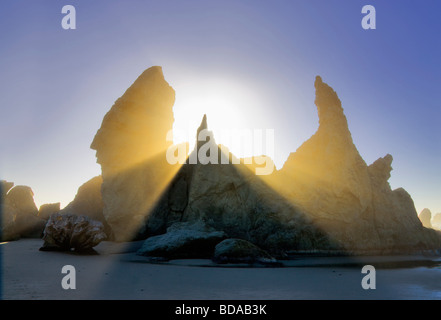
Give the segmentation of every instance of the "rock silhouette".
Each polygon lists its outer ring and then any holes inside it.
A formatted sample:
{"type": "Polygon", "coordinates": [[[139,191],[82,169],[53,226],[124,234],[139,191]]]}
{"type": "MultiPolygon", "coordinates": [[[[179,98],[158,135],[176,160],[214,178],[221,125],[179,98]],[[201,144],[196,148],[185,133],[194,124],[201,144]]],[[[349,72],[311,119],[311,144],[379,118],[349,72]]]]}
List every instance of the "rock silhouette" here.
{"type": "Polygon", "coordinates": [[[441,230],[441,213],[436,213],[432,219],[431,223],[432,227],[436,229],[441,230]]]}
{"type": "Polygon", "coordinates": [[[151,67],[142,73],[138,78],[114,104],[103,120],[101,127],[96,134],[90,148],[96,150],[97,161],[101,166],[103,183],[101,189],[104,207],[103,215],[113,231],[114,236],[117,241],[129,240],[135,237],[138,229],[146,221],[146,216],[152,210],[168,181],[174,175],[175,169],[167,163],[165,154],[166,150],[171,144],[166,138],[167,132],[171,130],[173,125],[173,113],[172,109],[175,98],[175,92],[164,79],[161,67],[151,67]]]}
{"type": "MultiPolygon", "coordinates": [[[[183,165],[173,179],[147,220],[144,237],[148,237],[163,232],[174,223],[179,222],[185,222],[191,224],[204,225],[208,228],[225,232],[226,237],[246,240],[279,256],[283,256],[285,250],[309,250],[331,248],[326,235],[316,228],[304,214],[270,187],[245,165],[238,160],[236,165],[232,163],[232,154],[222,155],[222,150],[215,143],[214,138],[210,132],[210,139],[205,141],[208,150],[218,155],[212,159],[217,162],[222,156],[228,158],[229,162],[225,164],[204,164],[199,161],[195,162],[190,161],[183,165]]],[[[189,156],[189,159],[200,151],[205,145],[196,143],[195,148],[189,156]]],[[[205,115],[197,133],[208,127],[205,115]]]]}
{"type": "Polygon", "coordinates": [[[420,212],[419,217],[419,218],[424,227],[428,228],[432,228],[431,219],[432,219],[432,215],[431,211],[427,208],[425,208],[420,212]]]}
{"type": "Polygon", "coordinates": [[[17,239],[21,237],[30,238],[37,238],[41,237],[46,221],[38,216],[38,210],[34,200],[34,193],[30,187],[21,185],[13,187],[13,183],[2,182],[2,192],[1,215],[2,220],[1,233],[2,231],[1,238],[4,241],[17,239]]]}
{"type": "Polygon", "coordinates": [[[334,90],[319,77],[315,79],[316,98],[315,103],[318,109],[319,127],[316,133],[289,156],[282,169],[278,171],[272,179],[276,189],[288,199],[302,208],[318,227],[325,231],[328,236],[338,242],[348,252],[378,251],[384,253],[399,251],[435,248],[440,246],[440,235],[423,228],[419,220],[411,196],[403,189],[391,190],[388,180],[390,176],[392,159],[391,155],[380,158],[368,167],[361,157],[352,139],[340,100],[334,90]]]}
{"type": "Polygon", "coordinates": [[[38,217],[45,220],[48,220],[51,215],[60,211],[60,206],[62,205],[58,202],[59,203],[50,203],[41,205],[38,212],[38,217]]]}
{"type": "MultiPolygon", "coordinates": [[[[434,250],[441,248],[441,233],[423,227],[419,220],[411,196],[403,189],[392,190],[388,182],[392,168],[392,155],[386,155],[368,166],[362,158],[353,142],[340,100],[335,91],[318,77],[315,81],[316,97],[315,102],[318,111],[319,125],[317,132],[290,155],[282,169],[267,176],[256,176],[243,161],[233,162],[234,154],[224,154],[209,131],[205,141],[196,141],[195,148],[183,166],[170,165],[166,162],[165,149],[171,145],[165,138],[168,131],[172,128],[174,92],[165,80],[160,67],[152,67],[144,72],[106,114],[91,146],[97,153],[97,161],[101,164],[103,181],[101,190],[104,208],[104,217],[113,230],[116,240],[141,239],[163,234],[162,239],[173,238],[178,231],[171,227],[180,222],[179,233],[186,233],[185,227],[195,225],[225,233],[226,237],[245,240],[277,257],[285,257],[293,252],[322,250],[350,253],[389,253],[434,250]],[[204,163],[197,156],[201,151],[209,159],[227,157],[227,164],[204,163]]],[[[208,129],[208,120],[205,114],[196,134],[208,129]]]]}
{"type": "Polygon", "coordinates": [[[5,180],[0,180],[0,192],[2,204],[4,200],[8,191],[14,186],[14,184],[13,182],[9,182],[5,180]]]}

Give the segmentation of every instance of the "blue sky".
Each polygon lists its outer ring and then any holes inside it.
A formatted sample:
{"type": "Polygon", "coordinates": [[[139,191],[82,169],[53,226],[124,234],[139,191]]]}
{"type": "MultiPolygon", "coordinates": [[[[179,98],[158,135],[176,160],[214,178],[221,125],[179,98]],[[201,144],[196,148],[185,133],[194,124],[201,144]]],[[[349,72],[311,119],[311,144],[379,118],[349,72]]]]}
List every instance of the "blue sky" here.
{"type": "MultiPolygon", "coordinates": [[[[101,171],[89,146],[104,115],[116,100],[145,69],[153,65],[162,65],[166,79],[176,91],[175,125],[195,127],[202,117],[201,109],[192,107],[191,98],[204,88],[231,103],[230,110],[240,115],[232,119],[232,124],[246,123],[246,127],[275,128],[275,160],[278,167],[282,165],[289,153],[294,151],[317,130],[318,123],[317,112],[314,103],[314,79],[317,74],[336,90],[341,100],[355,144],[368,165],[389,152],[394,158],[391,182],[392,188],[403,187],[413,196],[418,212],[427,207],[434,212],[441,212],[440,162],[441,158],[441,40],[440,1],[360,1],[356,0],[316,1],[223,0],[219,1],[134,1],[43,0],[23,1],[2,0],[0,4],[0,153],[0,178],[31,186],[35,192],[37,204],[61,201],[64,206],[72,199],[80,185],[101,171]],[[74,4],[77,16],[77,30],[61,29],[62,5],[74,4]],[[361,29],[361,8],[367,4],[375,5],[377,30],[361,29]]],[[[222,116],[222,108],[207,101],[208,126],[222,116]]]]}

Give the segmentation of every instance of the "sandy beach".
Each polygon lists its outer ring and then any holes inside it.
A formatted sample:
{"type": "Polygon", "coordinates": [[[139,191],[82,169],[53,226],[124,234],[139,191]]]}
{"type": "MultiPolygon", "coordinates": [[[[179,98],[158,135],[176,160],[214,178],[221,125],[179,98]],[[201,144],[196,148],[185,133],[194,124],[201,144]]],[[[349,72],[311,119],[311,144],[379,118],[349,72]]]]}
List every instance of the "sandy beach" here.
{"type": "Polygon", "coordinates": [[[55,299],[59,300],[94,299],[166,300],[170,299],[239,300],[253,300],[336,299],[441,299],[441,258],[417,256],[373,257],[304,257],[284,262],[284,267],[277,268],[249,267],[241,265],[217,266],[209,260],[176,260],[159,264],[150,263],[143,257],[137,256],[135,252],[142,242],[126,243],[103,242],[96,247],[97,255],[81,255],[73,253],[51,252],[38,251],[42,244],[42,240],[34,239],[24,239],[5,243],[0,245],[2,263],[1,274],[2,299],[8,300],[33,299],[55,299]],[[361,285],[361,280],[365,275],[360,272],[363,264],[370,264],[376,267],[376,290],[364,290],[361,285]],[[73,265],[76,271],[76,289],[64,290],[60,284],[64,276],[61,272],[63,265],[73,265]]]}

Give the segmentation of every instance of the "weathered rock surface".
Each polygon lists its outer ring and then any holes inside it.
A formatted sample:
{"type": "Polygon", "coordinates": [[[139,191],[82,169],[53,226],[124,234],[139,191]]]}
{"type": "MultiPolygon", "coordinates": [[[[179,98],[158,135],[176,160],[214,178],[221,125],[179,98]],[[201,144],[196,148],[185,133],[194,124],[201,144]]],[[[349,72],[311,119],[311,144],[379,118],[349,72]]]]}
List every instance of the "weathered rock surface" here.
{"type": "Polygon", "coordinates": [[[107,222],[111,227],[117,241],[133,239],[165,188],[177,169],[173,169],[166,161],[165,151],[171,144],[166,138],[173,125],[173,113],[172,109],[175,98],[175,92],[164,79],[161,67],[151,67],[142,73],[127,91],[118,99],[104,118],[101,127],[96,134],[90,148],[96,150],[97,162],[101,165],[103,182],[101,191],[104,205],[103,213],[107,222]]]}
{"type": "Polygon", "coordinates": [[[60,211],[60,202],[56,203],[50,203],[41,205],[38,212],[38,217],[45,220],[48,220],[51,215],[60,211]]]}
{"type": "Polygon", "coordinates": [[[424,208],[420,213],[418,217],[419,217],[420,220],[424,227],[428,228],[432,228],[431,221],[432,217],[432,213],[431,212],[428,208],[424,208]]]}
{"type": "MultiPolygon", "coordinates": [[[[251,242],[263,248],[276,255],[283,255],[284,250],[312,250],[316,248],[328,248],[332,246],[324,233],[313,225],[309,219],[303,213],[272,189],[246,166],[242,163],[236,164],[229,163],[223,164],[204,164],[197,161],[191,161],[192,156],[201,152],[212,153],[213,160],[221,158],[221,151],[215,143],[214,136],[209,132],[207,136],[207,140],[196,144],[195,148],[190,155],[187,164],[183,165],[164,193],[157,205],[146,221],[145,237],[164,232],[167,227],[176,222],[201,223],[218,230],[223,230],[229,238],[240,238],[251,242]]],[[[207,128],[207,120],[205,115],[197,133],[207,128]]],[[[231,160],[232,154],[225,157],[231,160]]]]}
{"type": "Polygon", "coordinates": [[[245,240],[239,239],[226,239],[216,245],[213,258],[213,261],[217,263],[247,263],[249,264],[258,263],[266,265],[276,265],[278,261],[274,258],[267,252],[263,250],[251,243],[245,240]]]}
{"type": "MultiPolygon", "coordinates": [[[[337,235],[347,234],[344,240],[345,244],[359,241],[358,232],[351,227],[363,218],[362,214],[366,215],[371,201],[372,191],[368,169],[353,143],[338,95],[317,76],[315,83],[316,93],[315,105],[317,105],[319,118],[319,127],[316,133],[299,147],[296,152],[291,154],[280,171],[276,173],[277,178],[276,185],[277,189],[291,201],[301,206],[313,219],[316,224],[330,233],[333,238],[340,240],[337,235]]],[[[370,234],[365,238],[378,243],[378,239],[375,234],[370,234]]]]}
{"type": "Polygon", "coordinates": [[[98,221],[95,221],[86,216],[82,216],[56,213],[50,216],[45,228],[43,238],[44,242],[43,246],[40,250],[48,251],[52,250],[67,251],[73,249],[77,251],[86,251],[92,248],[107,238],[106,234],[104,232],[104,227],[102,223],[98,221]]]}
{"type": "Polygon", "coordinates": [[[211,256],[217,243],[225,239],[226,235],[223,231],[218,231],[212,228],[208,227],[202,222],[192,223],[184,222],[182,223],[175,223],[167,229],[166,234],[151,237],[146,240],[138,251],[138,255],[153,257],[159,257],[168,259],[185,258],[206,258],[211,256]]]}
{"type": "Polygon", "coordinates": [[[418,219],[412,199],[404,189],[391,190],[388,180],[390,176],[392,156],[388,155],[367,166],[354,145],[340,101],[334,90],[317,77],[315,82],[316,94],[315,103],[318,109],[319,127],[316,133],[299,147],[297,151],[291,154],[282,169],[269,179],[272,185],[290,201],[300,206],[320,229],[325,231],[330,238],[336,240],[346,250],[360,252],[372,250],[382,252],[432,249],[440,246],[440,236],[424,229],[418,219]]]}
{"type": "MultiPolygon", "coordinates": [[[[441,235],[433,230],[424,228],[418,218],[412,198],[403,188],[392,190],[388,182],[392,168],[392,155],[387,155],[368,166],[361,157],[353,142],[340,100],[334,90],[317,77],[315,83],[319,125],[317,132],[290,155],[282,169],[268,176],[256,176],[249,165],[232,163],[233,155],[222,153],[211,132],[206,132],[206,141],[197,141],[195,148],[183,166],[171,166],[166,161],[166,149],[172,144],[164,139],[173,122],[172,106],[174,101],[174,91],[164,79],[160,67],[154,67],[145,71],[107,113],[91,147],[97,151],[97,161],[101,164],[103,181],[102,188],[104,217],[114,231],[116,240],[148,238],[140,254],[151,255],[192,257],[203,244],[183,246],[176,244],[187,239],[192,243],[192,234],[200,234],[200,230],[190,227],[196,225],[223,232],[226,237],[245,240],[265,250],[273,256],[282,257],[292,251],[338,250],[349,253],[399,253],[438,249],[441,245],[441,235]],[[206,163],[216,159],[221,163],[226,156],[228,164],[206,163]]],[[[208,129],[207,119],[205,115],[196,135],[208,129]]]]}

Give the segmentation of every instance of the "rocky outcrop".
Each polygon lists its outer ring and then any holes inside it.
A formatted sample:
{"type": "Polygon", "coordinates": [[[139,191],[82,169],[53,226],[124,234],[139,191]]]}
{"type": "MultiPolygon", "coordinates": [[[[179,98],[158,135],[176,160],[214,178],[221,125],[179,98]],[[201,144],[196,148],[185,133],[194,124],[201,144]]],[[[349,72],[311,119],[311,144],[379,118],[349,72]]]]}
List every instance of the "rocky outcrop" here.
{"type": "Polygon", "coordinates": [[[117,241],[133,239],[141,228],[147,216],[154,206],[177,169],[167,163],[165,153],[171,142],[166,140],[167,134],[172,128],[173,122],[173,113],[172,109],[175,97],[175,92],[164,79],[161,67],[151,67],[142,73],[124,94],[118,99],[104,118],[101,127],[96,134],[90,148],[96,150],[97,162],[101,165],[103,182],[101,190],[104,206],[103,213],[107,222],[111,227],[117,241]]]}
{"type": "Polygon", "coordinates": [[[159,257],[167,259],[186,258],[206,258],[211,256],[217,243],[225,239],[226,235],[223,231],[218,231],[212,228],[208,227],[204,224],[200,222],[192,223],[185,222],[183,223],[175,223],[167,229],[166,234],[151,237],[146,240],[136,254],[151,257],[159,257]]]}
{"type": "Polygon", "coordinates": [[[19,238],[19,233],[18,235],[15,229],[15,223],[16,211],[13,207],[6,203],[6,196],[8,191],[14,186],[14,182],[9,182],[5,180],[0,180],[0,241],[5,241],[19,238]]]}
{"type": "Polygon", "coordinates": [[[27,186],[21,186],[15,186],[14,188],[10,189],[6,196],[6,204],[10,205],[16,209],[20,215],[32,215],[36,216],[38,214],[38,210],[35,204],[34,199],[34,194],[31,188],[27,186]]]}
{"type": "Polygon", "coordinates": [[[239,239],[226,239],[216,245],[213,258],[212,258],[214,262],[219,263],[243,263],[252,264],[256,263],[266,265],[277,265],[277,260],[270,255],[265,251],[261,249],[253,244],[245,240],[239,239]]]}
{"type": "Polygon", "coordinates": [[[316,223],[330,226],[336,220],[341,222],[334,232],[341,233],[340,227],[344,225],[352,225],[362,218],[362,214],[366,214],[372,198],[372,190],[367,166],[359,154],[353,142],[340,101],[336,93],[317,76],[315,83],[316,93],[315,103],[318,109],[319,121],[319,127],[316,133],[299,147],[295,153],[291,153],[281,170],[276,173],[277,179],[276,183],[277,189],[291,201],[299,205],[312,216],[316,223]]]}
{"type": "Polygon", "coordinates": [[[316,246],[329,246],[325,235],[312,225],[302,213],[270,188],[243,164],[231,164],[232,154],[225,155],[216,144],[212,132],[208,131],[207,119],[205,115],[197,132],[197,138],[202,132],[203,140],[197,140],[195,150],[190,154],[187,162],[182,167],[169,165],[166,161],[165,153],[157,150],[166,149],[171,144],[166,142],[159,146],[157,139],[164,139],[168,130],[172,128],[173,117],[171,110],[175,93],[165,81],[160,68],[155,67],[145,71],[116,103],[105,117],[91,147],[97,151],[97,161],[101,164],[103,181],[102,192],[104,207],[104,216],[114,232],[116,240],[143,238],[165,233],[172,224],[178,222],[203,223],[210,227],[227,232],[229,237],[240,237],[271,250],[281,251],[286,248],[293,248],[309,250],[316,246]],[[215,160],[219,163],[222,156],[226,156],[228,164],[219,164],[207,163],[215,160]],[[152,121],[156,121],[158,116],[161,120],[153,126],[152,121]],[[123,155],[115,155],[120,149],[123,155]]]}
{"type": "Polygon", "coordinates": [[[9,205],[5,204],[0,204],[0,211],[1,215],[0,217],[1,221],[0,230],[0,241],[5,241],[16,240],[20,238],[20,234],[16,228],[15,219],[17,214],[15,209],[9,205]]]}
{"type": "Polygon", "coordinates": [[[173,123],[172,107],[174,99],[174,91],[163,78],[161,67],[154,67],[145,71],[107,113],[91,147],[97,151],[97,161],[101,164],[103,181],[101,189],[104,217],[114,232],[116,240],[148,238],[140,254],[173,257],[191,257],[203,244],[181,246],[179,242],[193,241],[190,235],[201,233],[194,225],[225,233],[225,237],[245,240],[277,257],[285,257],[291,252],[323,250],[350,253],[401,253],[437,249],[441,247],[441,236],[436,231],[424,228],[418,218],[412,198],[403,188],[392,190],[388,182],[392,168],[392,155],[386,155],[368,166],[362,158],[353,142],[340,100],[335,91],[318,77],[315,81],[316,99],[319,121],[317,132],[290,155],[282,169],[268,176],[256,176],[253,165],[246,165],[244,159],[238,162],[234,156],[217,145],[212,132],[208,131],[208,121],[205,115],[197,132],[197,138],[202,133],[204,139],[196,141],[196,146],[182,166],[167,164],[166,150],[172,143],[164,140],[173,123]]]}
{"type": "Polygon", "coordinates": [[[431,212],[428,208],[424,208],[420,213],[418,217],[419,217],[420,220],[424,227],[428,228],[432,228],[431,221],[432,217],[432,213],[431,212]]]}
{"type": "Polygon", "coordinates": [[[0,180],[0,194],[1,198],[0,199],[0,203],[3,203],[4,200],[8,191],[14,186],[14,184],[13,182],[9,182],[5,180],[0,180]]]}
{"type": "Polygon", "coordinates": [[[50,216],[45,228],[43,238],[44,242],[43,247],[39,250],[46,251],[54,250],[59,251],[69,251],[73,249],[76,251],[86,251],[91,249],[102,241],[106,239],[103,223],[95,221],[86,216],[82,216],[56,213],[50,216]]]}
{"type": "Polygon", "coordinates": [[[316,104],[319,117],[319,127],[316,133],[299,147],[296,152],[291,154],[282,169],[269,179],[272,185],[291,202],[299,205],[320,229],[324,230],[328,236],[338,242],[343,249],[350,252],[361,252],[373,250],[377,252],[388,252],[435,248],[440,245],[440,237],[424,229],[418,219],[412,199],[404,189],[391,190],[388,180],[390,176],[392,156],[388,155],[367,166],[354,145],[342,107],[341,102],[334,90],[317,77],[315,82],[316,94],[316,104]]]}
{"type": "Polygon", "coordinates": [[[441,230],[441,213],[436,213],[432,219],[431,223],[432,227],[436,229],[441,230]]]}
{"type": "Polygon", "coordinates": [[[426,251],[424,250],[436,249],[441,245],[440,236],[430,230],[424,229],[418,217],[414,203],[407,191],[402,188],[392,189],[387,181],[390,176],[392,157],[387,156],[376,161],[368,168],[371,176],[372,186],[372,218],[365,223],[364,229],[359,228],[359,230],[364,230],[370,226],[378,235],[381,242],[372,248],[377,249],[382,249],[384,253],[426,251]],[[378,170],[373,168],[380,166],[384,168],[381,175],[378,170]]]}
{"type": "MultiPolygon", "coordinates": [[[[231,163],[233,155],[222,155],[222,151],[216,143],[211,132],[207,132],[207,139],[195,144],[195,148],[189,156],[189,160],[181,168],[166,190],[155,208],[146,220],[145,237],[165,232],[165,229],[175,222],[202,223],[214,229],[224,231],[228,237],[244,239],[261,247],[278,256],[287,250],[312,250],[316,248],[328,248],[332,247],[326,235],[313,225],[309,219],[297,208],[272,189],[252,171],[240,161],[236,164],[231,163]],[[220,161],[221,157],[226,157],[228,161],[224,164],[206,163],[207,159],[220,161]],[[196,158],[195,154],[206,155],[206,159],[201,161],[201,156],[196,158]]],[[[204,116],[197,135],[203,130],[207,130],[207,118],[204,116]]]]}
{"type": "Polygon", "coordinates": [[[4,235],[6,241],[9,237],[15,239],[20,237],[35,238],[40,238],[42,234],[46,221],[38,217],[38,210],[34,201],[34,194],[31,188],[27,186],[16,186],[8,191],[4,199],[4,203],[2,206],[2,214],[7,222],[5,226],[4,235]]]}
{"type": "Polygon", "coordinates": [[[48,220],[51,215],[60,211],[60,202],[56,203],[50,203],[41,205],[38,212],[38,217],[45,220],[48,220]]]}

